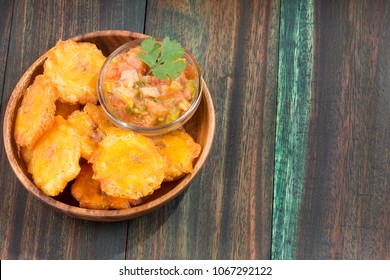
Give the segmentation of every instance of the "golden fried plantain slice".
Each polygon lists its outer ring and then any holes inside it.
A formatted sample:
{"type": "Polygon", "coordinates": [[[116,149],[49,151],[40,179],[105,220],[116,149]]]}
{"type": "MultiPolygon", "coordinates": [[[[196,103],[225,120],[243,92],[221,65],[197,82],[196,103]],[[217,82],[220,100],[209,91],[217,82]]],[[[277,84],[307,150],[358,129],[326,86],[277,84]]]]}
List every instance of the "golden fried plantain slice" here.
{"type": "Polygon", "coordinates": [[[81,157],[85,158],[85,159],[89,160],[92,154],[97,147],[97,143],[102,139],[102,135],[97,130],[98,125],[88,114],[83,111],[75,111],[67,118],[67,123],[78,132],[81,150],[81,157]]]}
{"type": "Polygon", "coordinates": [[[96,104],[98,100],[96,90],[96,83],[99,71],[105,60],[105,58],[101,51],[93,44],[84,42],[80,43],[71,40],[63,41],[59,40],[56,45],[56,46],[49,51],[47,59],[44,64],[44,72],[57,88],[59,92],[59,100],[62,102],[74,104],[78,103],[83,104],[90,102],[96,104]]]}
{"type": "Polygon", "coordinates": [[[113,125],[109,120],[105,113],[104,113],[103,109],[100,105],[96,105],[89,103],[87,103],[84,107],[83,111],[91,117],[98,125],[99,129],[103,132],[104,132],[105,128],[112,127],[113,127],[113,125]]]}
{"type": "Polygon", "coordinates": [[[81,146],[81,156],[89,161],[92,154],[97,147],[98,142],[102,140],[104,136],[104,129],[113,126],[106,116],[101,107],[101,106],[88,103],[84,107],[82,111],[75,111],[69,116],[67,121],[71,127],[75,128],[78,132],[81,146]]]}
{"type": "Polygon", "coordinates": [[[56,110],[55,103],[57,92],[53,85],[43,75],[39,75],[35,79],[32,85],[28,87],[24,96],[20,107],[18,110],[15,123],[14,138],[19,148],[28,146],[32,147],[39,138],[44,132],[47,129],[53,124],[55,111],[56,110]]]}
{"type": "Polygon", "coordinates": [[[79,110],[81,109],[81,105],[79,104],[74,104],[64,103],[58,100],[57,100],[55,104],[56,104],[56,111],[55,115],[60,115],[66,119],[72,113],[77,110],[79,110]]]}
{"type": "Polygon", "coordinates": [[[190,135],[183,130],[179,129],[168,134],[152,138],[159,149],[160,153],[167,159],[168,163],[168,167],[165,173],[164,181],[171,181],[176,180],[188,173],[193,173],[193,163],[194,159],[198,157],[200,153],[201,149],[200,145],[196,143],[190,135]]]}
{"type": "Polygon", "coordinates": [[[130,131],[124,131],[114,127],[106,128],[106,135],[93,155],[91,161],[93,165],[94,176],[93,178],[100,181],[102,190],[109,195],[124,198],[136,200],[152,193],[161,186],[164,176],[164,171],[167,163],[149,138],[130,131]]]}
{"type": "Polygon", "coordinates": [[[79,162],[80,156],[80,146],[77,131],[69,126],[62,116],[56,116],[54,123],[40,138],[35,145],[32,154],[30,162],[28,166],[28,172],[31,173],[35,184],[46,194],[50,196],[55,196],[62,192],[68,183],[76,177],[80,170],[79,162]]]}
{"type": "Polygon", "coordinates": [[[31,160],[34,147],[35,146],[31,147],[27,147],[27,146],[25,147],[21,147],[20,150],[20,154],[26,164],[27,167],[28,165],[31,160]]]}
{"type": "Polygon", "coordinates": [[[102,191],[100,186],[100,182],[93,179],[93,172],[92,168],[90,164],[87,163],[82,165],[81,170],[75,181],[71,187],[71,193],[74,198],[79,201],[79,205],[83,208],[96,209],[125,209],[131,207],[131,200],[121,198],[117,198],[109,196],[102,191]]]}

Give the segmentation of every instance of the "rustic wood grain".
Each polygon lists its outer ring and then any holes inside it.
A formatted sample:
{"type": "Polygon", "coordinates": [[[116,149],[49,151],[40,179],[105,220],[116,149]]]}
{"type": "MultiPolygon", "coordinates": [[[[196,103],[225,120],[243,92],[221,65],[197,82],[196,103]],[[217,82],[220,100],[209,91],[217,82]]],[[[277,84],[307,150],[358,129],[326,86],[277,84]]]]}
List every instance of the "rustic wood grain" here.
{"type": "Polygon", "coordinates": [[[9,44],[10,31],[12,18],[12,14],[14,1],[0,0],[0,8],[1,6],[0,15],[0,71],[0,86],[1,84],[0,91],[2,95],[3,90],[4,74],[6,69],[7,57],[9,44]]]}
{"type": "MultiPolygon", "coordinates": [[[[3,96],[4,90],[4,79],[6,68],[8,55],[9,45],[9,41],[12,18],[12,16],[14,1],[1,0],[0,5],[1,9],[0,10],[0,90],[1,96],[3,96]]],[[[0,207],[1,211],[0,214],[2,222],[0,224],[0,237],[2,240],[7,230],[7,224],[3,221],[8,221],[10,218],[7,206],[9,206],[6,196],[1,192],[0,199],[1,206],[0,207]]],[[[2,145],[1,147],[0,152],[2,166],[7,163],[5,161],[6,159],[5,152],[2,145]]],[[[0,107],[3,112],[3,107],[5,107],[3,99],[0,99],[0,107]]],[[[4,245],[3,241],[0,241],[0,253],[4,245]]],[[[1,127],[0,131],[2,131],[3,125],[1,121],[0,127],[1,127]]],[[[3,172],[0,177],[3,178],[3,172]]],[[[2,181],[2,185],[4,185],[2,181]]]]}
{"type": "Polygon", "coordinates": [[[306,162],[306,171],[303,202],[301,210],[296,258],[312,259],[390,259],[390,93],[390,3],[386,1],[337,1],[331,2],[315,1],[314,20],[313,79],[306,162]]]}
{"type": "MultiPolygon", "coordinates": [[[[125,255],[125,248],[128,222],[104,224],[84,221],[73,219],[53,211],[27,193],[12,172],[3,149],[1,149],[1,162],[2,166],[0,188],[1,229],[0,234],[0,255],[2,259],[123,259],[125,255]]],[[[19,79],[29,66],[42,54],[52,47],[59,38],[66,39],[79,34],[101,29],[120,29],[136,31],[143,31],[143,17],[145,13],[145,1],[134,2],[131,6],[125,1],[15,1],[12,17],[12,30],[9,42],[9,51],[6,58],[7,62],[2,99],[2,104],[6,104],[13,89],[19,79]],[[129,19],[128,14],[138,16],[129,19]],[[106,12],[107,7],[110,11],[106,12]]],[[[4,116],[5,106],[1,106],[2,121],[4,116]]],[[[2,15],[8,13],[2,10],[2,15]]]]}
{"type": "Polygon", "coordinates": [[[387,1],[282,1],[279,58],[279,96],[278,100],[275,166],[275,194],[272,257],[276,259],[390,259],[390,207],[388,202],[390,197],[390,94],[389,71],[390,21],[390,7],[387,1]]]}
{"type": "Polygon", "coordinates": [[[272,242],[272,259],[294,259],[298,229],[298,225],[305,173],[305,167],[310,168],[305,162],[307,138],[307,132],[309,121],[308,116],[310,104],[311,84],[312,46],[313,6],[311,1],[304,0],[288,1],[282,0],[281,5],[278,84],[278,97],[275,152],[275,173],[272,242]]]}
{"type": "Polygon", "coordinates": [[[53,211],[27,193],[10,169],[3,147],[0,151],[1,168],[0,182],[0,259],[296,259],[390,259],[390,78],[390,5],[388,1],[321,1],[317,0],[247,1],[232,0],[144,1],[0,1],[0,46],[1,116],[3,120],[6,103],[16,83],[29,66],[58,40],[95,30],[118,29],[142,32],[160,37],[169,36],[180,41],[197,57],[216,109],[216,134],[210,155],[203,169],[185,192],[159,210],[131,221],[108,224],[76,220],[53,211]]]}
{"type": "Polygon", "coordinates": [[[148,1],[145,33],[161,37],[169,36],[180,41],[198,58],[205,80],[209,87],[216,110],[216,135],[210,156],[203,170],[184,194],[168,205],[142,219],[130,221],[127,251],[127,258],[168,259],[259,259],[270,257],[272,202],[274,142],[277,78],[277,57],[279,13],[279,1],[148,1]]]}

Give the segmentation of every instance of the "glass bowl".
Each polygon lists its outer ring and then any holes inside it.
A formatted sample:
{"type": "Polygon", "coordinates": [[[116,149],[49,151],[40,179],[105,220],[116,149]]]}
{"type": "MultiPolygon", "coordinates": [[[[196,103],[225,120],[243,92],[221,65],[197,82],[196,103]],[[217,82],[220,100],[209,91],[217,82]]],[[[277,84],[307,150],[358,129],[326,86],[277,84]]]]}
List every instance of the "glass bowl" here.
{"type": "MultiPolygon", "coordinates": [[[[144,39],[137,39],[129,42],[119,47],[107,58],[100,71],[97,83],[97,92],[99,101],[104,111],[112,123],[119,128],[131,130],[147,136],[153,136],[165,134],[181,127],[191,118],[197,109],[201,101],[202,95],[202,81],[200,69],[196,60],[191,53],[185,49],[183,58],[186,60],[186,63],[192,65],[195,73],[195,93],[190,104],[188,109],[181,113],[177,119],[165,124],[153,126],[141,126],[126,120],[117,113],[115,109],[119,110],[118,107],[110,102],[112,93],[106,92],[104,85],[106,73],[110,66],[120,57],[126,54],[128,51],[141,45],[141,44],[144,39]]],[[[162,40],[156,40],[160,42],[162,40]]]]}

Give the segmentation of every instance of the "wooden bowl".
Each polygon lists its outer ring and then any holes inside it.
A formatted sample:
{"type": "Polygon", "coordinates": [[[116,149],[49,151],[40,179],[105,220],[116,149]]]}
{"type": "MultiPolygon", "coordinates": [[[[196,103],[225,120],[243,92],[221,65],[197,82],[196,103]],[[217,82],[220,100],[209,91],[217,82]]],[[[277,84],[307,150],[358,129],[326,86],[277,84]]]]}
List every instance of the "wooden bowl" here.
{"type": "MultiPolygon", "coordinates": [[[[215,113],[211,97],[207,86],[203,80],[203,95],[201,103],[193,117],[186,123],[185,128],[188,133],[191,134],[195,141],[201,145],[202,150],[199,156],[194,163],[194,172],[189,174],[177,181],[162,184],[161,188],[156,191],[151,195],[145,198],[143,203],[132,208],[120,210],[95,210],[82,208],[78,207],[78,203],[70,194],[69,186],[65,189],[63,193],[56,197],[50,197],[46,195],[34,185],[31,174],[27,173],[27,168],[19,152],[13,137],[14,131],[14,126],[16,115],[26,89],[34,80],[35,76],[43,73],[43,65],[47,55],[45,52],[25,73],[16,86],[9,100],[5,114],[3,130],[3,134],[6,152],[11,166],[18,179],[29,192],[41,201],[54,209],[72,217],[88,220],[101,221],[118,221],[130,219],[147,213],[165,204],[177,196],[188,187],[191,181],[201,169],[209,153],[213,140],[215,128],[215,113]]],[[[81,42],[89,42],[93,43],[107,56],[118,47],[127,42],[133,40],[147,37],[146,35],[133,32],[118,30],[110,30],[108,31],[98,31],[77,36],[71,39],[81,42]]]]}

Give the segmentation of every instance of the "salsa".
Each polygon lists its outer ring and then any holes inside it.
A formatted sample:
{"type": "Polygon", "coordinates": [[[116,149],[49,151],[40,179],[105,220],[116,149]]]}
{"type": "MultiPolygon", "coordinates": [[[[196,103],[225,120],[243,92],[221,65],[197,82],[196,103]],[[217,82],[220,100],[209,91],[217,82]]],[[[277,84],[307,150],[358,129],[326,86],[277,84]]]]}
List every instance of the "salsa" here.
{"type": "Polygon", "coordinates": [[[136,126],[145,127],[153,127],[167,124],[176,120],[188,110],[196,97],[196,71],[193,65],[187,63],[184,71],[175,79],[169,78],[165,80],[160,80],[150,73],[150,67],[139,59],[137,53],[144,52],[140,47],[136,47],[123,54],[112,59],[104,74],[103,81],[103,90],[105,93],[106,100],[113,114],[122,121],[136,126]]]}

